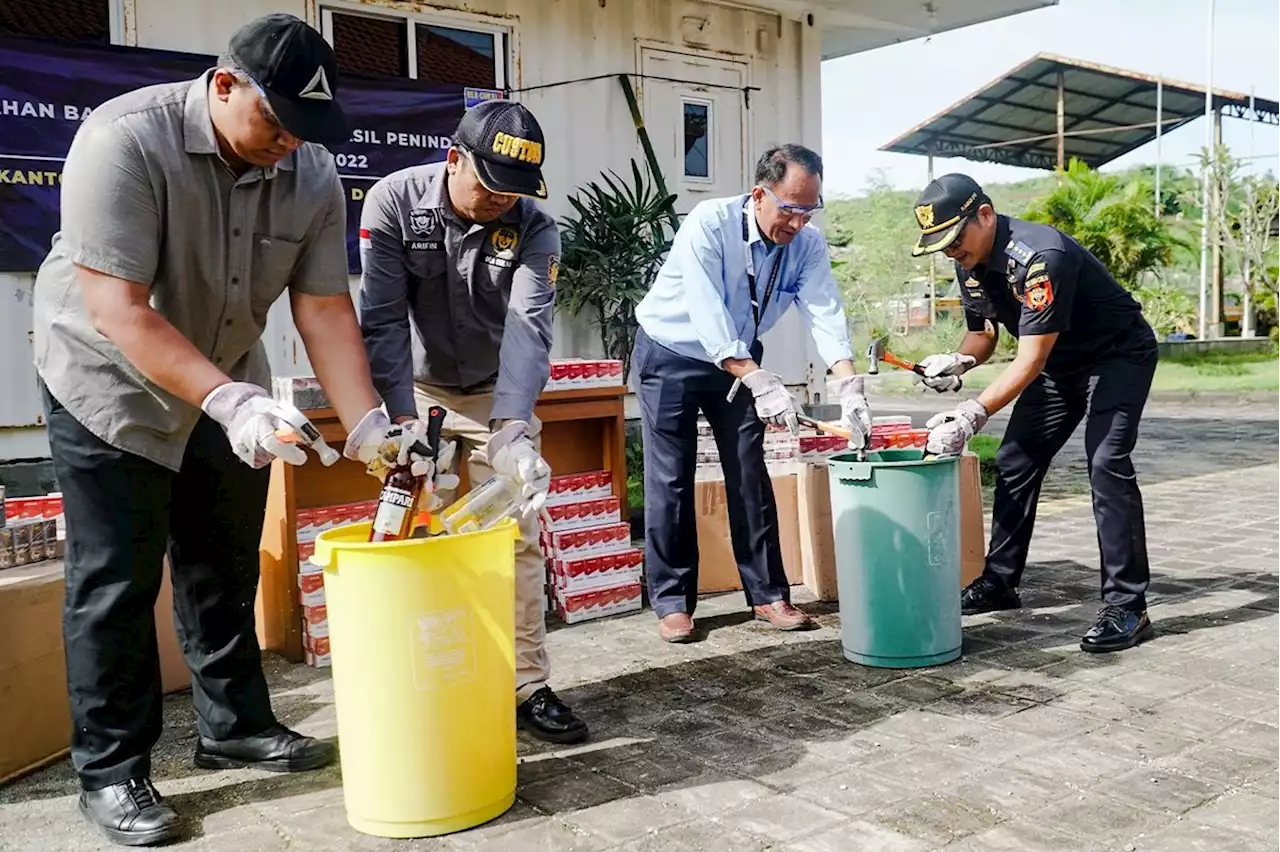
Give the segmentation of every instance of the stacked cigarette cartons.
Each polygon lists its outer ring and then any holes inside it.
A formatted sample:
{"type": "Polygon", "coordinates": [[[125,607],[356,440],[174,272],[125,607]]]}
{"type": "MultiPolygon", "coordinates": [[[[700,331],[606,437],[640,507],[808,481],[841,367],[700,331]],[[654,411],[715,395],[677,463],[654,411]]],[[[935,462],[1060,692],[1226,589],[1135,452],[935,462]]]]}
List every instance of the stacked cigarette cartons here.
{"type": "Polygon", "coordinates": [[[296,533],[299,563],[298,586],[303,615],[302,622],[306,664],[325,668],[331,664],[326,604],[322,566],[312,561],[316,538],[326,530],[351,524],[371,521],[376,510],[376,501],[359,502],[298,510],[296,533]]]}
{"type": "Polygon", "coordinates": [[[631,547],[630,526],[621,520],[619,499],[612,494],[612,475],[608,470],[553,478],[541,536],[548,572],[548,607],[568,624],[639,609],[641,604],[642,551],[631,547]]]}
{"type": "MultiPolygon", "coordinates": [[[[792,435],[786,428],[770,426],[766,428],[763,445],[765,463],[802,462],[820,462],[833,455],[848,451],[848,442],[843,438],[820,432],[811,427],[801,426],[798,435],[792,435]]],[[[698,421],[697,463],[699,479],[721,476],[720,456],[710,426],[703,420],[698,421]]]]}
{"type": "Polygon", "coordinates": [[[888,416],[873,418],[869,450],[892,449],[924,449],[928,436],[928,429],[913,429],[910,416],[888,416]]]}
{"type": "Polygon", "coordinates": [[[623,366],[621,360],[599,360],[565,359],[552,361],[550,367],[550,377],[544,389],[550,391],[594,387],[615,387],[623,384],[623,366]]]}
{"type": "Polygon", "coordinates": [[[302,411],[320,409],[330,407],[330,402],[314,375],[300,377],[273,377],[273,395],[275,399],[292,404],[302,411]]]}
{"type": "MultiPolygon", "coordinates": [[[[58,558],[63,555],[65,537],[61,493],[55,493],[40,497],[0,499],[0,568],[16,567],[58,558]]],[[[0,498],[4,495],[0,488],[0,498]]]]}

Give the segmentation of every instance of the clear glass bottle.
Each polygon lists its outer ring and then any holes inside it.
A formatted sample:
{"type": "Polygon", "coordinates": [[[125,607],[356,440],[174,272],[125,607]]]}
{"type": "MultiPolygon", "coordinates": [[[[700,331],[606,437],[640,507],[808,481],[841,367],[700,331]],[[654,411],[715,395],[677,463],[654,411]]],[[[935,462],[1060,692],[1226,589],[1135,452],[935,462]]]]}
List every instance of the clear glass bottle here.
{"type": "Polygon", "coordinates": [[[514,515],[521,507],[520,490],[518,484],[510,478],[496,474],[488,480],[475,488],[441,511],[440,518],[447,533],[454,534],[480,531],[492,527],[504,518],[514,515]]]}

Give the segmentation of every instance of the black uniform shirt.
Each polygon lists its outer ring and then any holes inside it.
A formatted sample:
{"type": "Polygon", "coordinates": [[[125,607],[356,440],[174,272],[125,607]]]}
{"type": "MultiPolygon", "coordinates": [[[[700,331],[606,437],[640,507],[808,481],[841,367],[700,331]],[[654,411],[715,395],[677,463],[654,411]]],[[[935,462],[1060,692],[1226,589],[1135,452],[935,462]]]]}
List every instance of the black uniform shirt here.
{"type": "Polygon", "coordinates": [[[1071,372],[1107,357],[1130,354],[1144,355],[1155,350],[1155,335],[1142,316],[1140,305],[1112,277],[1100,261],[1069,236],[1053,227],[998,215],[994,246],[988,262],[968,272],[956,266],[968,330],[983,331],[987,320],[1000,323],[1014,336],[1060,333],[1044,369],[1049,373],[1071,372]]]}

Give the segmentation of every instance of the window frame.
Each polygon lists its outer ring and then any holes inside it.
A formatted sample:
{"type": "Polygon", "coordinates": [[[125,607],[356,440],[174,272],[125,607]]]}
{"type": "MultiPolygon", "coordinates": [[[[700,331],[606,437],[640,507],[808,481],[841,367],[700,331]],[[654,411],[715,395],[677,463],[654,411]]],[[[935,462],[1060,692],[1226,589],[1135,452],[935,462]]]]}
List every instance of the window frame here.
{"type": "MultiPolygon", "coordinates": [[[[136,0],[104,0],[107,6],[108,14],[108,44],[116,46],[136,46],[136,29],[129,26],[136,18],[135,6],[136,0]]],[[[84,42],[70,42],[74,43],[86,43],[84,42]]]]}
{"type": "Polygon", "coordinates": [[[711,185],[715,183],[716,171],[716,158],[714,152],[715,103],[713,99],[680,93],[680,127],[679,142],[681,150],[681,178],[684,183],[696,185],[711,185]],[[686,157],[685,108],[690,105],[705,107],[707,116],[706,145],[707,172],[706,176],[689,175],[685,168],[686,157]]]}
{"type": "Polygon", "coordinates": [[[317,9],[322,36],[333,45],[333,13],[403,22],[406,29],[409,73],[408,79],[418,80],[417,34],[416,25],[444,27],[487,34],[494,39],[494,76],[496,89],[505,90],[509,87],[508,68],[513,51],[515,39],[511,26],[499,20],[476,14],[438,10],[426,12],[390,9],[349,0],[318,0],[317,9]]]}

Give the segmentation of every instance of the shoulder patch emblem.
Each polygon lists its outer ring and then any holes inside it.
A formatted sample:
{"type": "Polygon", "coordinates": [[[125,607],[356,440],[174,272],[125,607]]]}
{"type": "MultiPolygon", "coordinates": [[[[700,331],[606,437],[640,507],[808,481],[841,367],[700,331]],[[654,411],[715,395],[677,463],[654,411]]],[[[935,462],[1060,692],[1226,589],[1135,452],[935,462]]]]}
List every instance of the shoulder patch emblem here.
{"type": "Polygon", "coordinates": [[[1046,262],[1042,261],[1038,261],[1030,266],[1028,269],[1028,275],[1032,275],[1047,268],[1046,262]]]}
{"type": "Polygon", "coordinates": [[[1042,276],[1040,280],[1036,282],[1034,286],[1029,286],[1026,291],[1026,306],[1036,311],[1042,311],[1049,307],[1053,301],[1052,285],[1047,276],[1042,276]]]}
{"type": "Polygon", "coordinates": [[[915,207],[914,212],[920,227],[925,228],[933,227],[934,221],[934,211],[932,203],[915,207]]]}
{"type": "Polygon", "coordinates": [[[549,256],[548,265],[548,280],[553,289],[558,278],[559,268],[559,257],[553,254],[549,256]]]}

